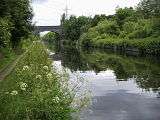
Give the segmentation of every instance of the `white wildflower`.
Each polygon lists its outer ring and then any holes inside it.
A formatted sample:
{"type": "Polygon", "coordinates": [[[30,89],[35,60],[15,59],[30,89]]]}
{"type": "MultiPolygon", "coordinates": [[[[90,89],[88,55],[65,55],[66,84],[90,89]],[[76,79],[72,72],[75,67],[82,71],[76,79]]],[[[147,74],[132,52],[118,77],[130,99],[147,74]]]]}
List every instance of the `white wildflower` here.
{"type": "Polygon", "coordinates": [[[18,93],[19,92],[15,90],[10,93],[12,95],[17,95],[18,93]]]}
{"type": "Polygon", "coordinates": [[[48,79],[52,79],[53,78],[52,73],[48,73],[47,76],[48,79]]]}
{"type": "Polygon", "coordinates": [[[41,75],[37,75],[36,78],[37,79],[42,79],[42,76],[41,75]]]}
{"type": "Polygon", "coordinates": [[[22,82],[20,85],[21,90],[24,90],[25,91],[28,86],[27,84],[22,82]]]}
{"type": "Polygon", "coordinates": [[[48,69],[48,66],[43,66],[43,69],[47,71],[48,71],[49,67],[48,69]]]}
{"type": "Polygon", "coordinates": [[[52,100],[56,103],[59,103],[60,100],[59,97],[56,97],[52,100]]]}
{"type": "Polygon", "coordinates": [[[29,69],[29,66],[23,66],[23,71],[25,71],[29,69]]]}

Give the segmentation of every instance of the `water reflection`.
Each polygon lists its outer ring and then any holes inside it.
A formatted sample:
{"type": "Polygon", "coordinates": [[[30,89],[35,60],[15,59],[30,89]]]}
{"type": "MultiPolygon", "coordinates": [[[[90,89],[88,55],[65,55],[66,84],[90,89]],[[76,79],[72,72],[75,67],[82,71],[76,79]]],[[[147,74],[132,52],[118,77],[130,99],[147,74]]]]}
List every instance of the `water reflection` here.
{"type": "Polygon", "coordinates": [[[58,58],[61,60],[62,66],[71,70],[72,72],[77,71],[85,72],[88,71],[93,71],[97,74],[102,72],[103,71],[112,70],[116,77],[117,82],[118,81],[123,81],[134,80],[138,86],[138,87],[143,89],[147,91],[152,91],[156,92],[160,91],[160,64],[159,60],[151,57],[145,57],[131,56],[114,53],[109,51],[95,50],[89,50],[91,51],[85,50],[79,50],[75,48],[69,47],[64,47],[60,52],[55,55],[60,56],[62,56],[58,58]]]}

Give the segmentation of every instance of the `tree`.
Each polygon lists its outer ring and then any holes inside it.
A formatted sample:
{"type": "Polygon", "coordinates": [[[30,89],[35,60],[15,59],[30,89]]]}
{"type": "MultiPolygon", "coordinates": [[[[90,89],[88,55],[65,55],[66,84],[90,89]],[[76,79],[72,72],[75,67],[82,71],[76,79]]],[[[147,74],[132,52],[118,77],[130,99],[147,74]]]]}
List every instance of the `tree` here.
{"type": "Polygon", "coordinates": [[[110,21],[107,20],[99,22],[97,26],[95,27],[97,31],[101,34],[115,35],[119,35],[119,31],[120,33],[119,28],[119,27],[116,23],[115,21],[110,21]]]}
{"type": "Polygon", "coordinates": [[[90,18],[83,16],[78,17],[78,18],[74,16],[69,17],[71,18],[65,20],[63,27],[64,32],[65,36],[65,39],[69,40],[73,42],[73,41],[77,41],[82,33],[81,32],[82,29],[81,28],[86,25],[89,24],[90,20],[90,18]]]}
{"type": "Polygon", "coordinates": [[[121,29],[123,25],[126,21],[136,21],[137,17],[136,16],[136,11],[131,7],[129,8],[125,7],[127,8],[122,9],[124,8],[120,8],[116,9],[116,15],[115,15],[117,23],[120,27],[121,29]]]}
{"type": "Polygon", "coordinates": [[[22,37],[26,37],[28,36],[30,32],[32,27],[31,28],[32,18],[32,10],[30,5],[30,1],[28,0],[8,0],[9,7],[9,11],[11,18],[11,22],[13,23],[14,29],[13,28],[11,32],[12,36],[11,40],[12,44],[13,49],[14,48],[19,45],[20,41],[22,37]]]}
{"type": "Polygon", "coordinates": [[[91,22],[91,27],[97,26],[97,24],[101,21],[105,21],[103,20],[107,19],[106,15],[102,15],[104,14],[100,15],[95,15],[91,22]]]}
{"type": "Polygon", "coordinates": [[[9,15],[9,5],[7,0],[1,0],[0,3],[0,17],[5,17],[9,15]]]}
{"type": "Polygon", "coordinates": [[[138,5],[137,10],[141,15],[142,16],[145,18],[158,17],[160,17],[160,0],[142,0],[138,5]]]}
{"type": "Polygon", "coordinates": [[[63,13],[61,17],[61,25],[62,27],[65,21],[66,17],[65,13],[63,13]]]}
{"type": "Polygon", "coordinates": [[[10,43],[11,34],[10,31],[11,30],[11,26],[10,22],[6,19],[4,19],[0,18],[0,47],[8,47],[10,43]]]}

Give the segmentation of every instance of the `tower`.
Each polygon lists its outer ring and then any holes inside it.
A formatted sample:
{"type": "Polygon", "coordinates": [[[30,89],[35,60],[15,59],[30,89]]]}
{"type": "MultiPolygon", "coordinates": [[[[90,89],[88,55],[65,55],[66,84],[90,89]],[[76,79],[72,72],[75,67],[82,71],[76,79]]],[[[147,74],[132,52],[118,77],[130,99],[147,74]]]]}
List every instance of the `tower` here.
{"type": "Polygon", "coordinates": [[[64,10],[65,12],[65,17],[67,20],[68,16],[68,12],[70,9],[68,7],[68,1],[66,0],[66,6],[64,10]]]}

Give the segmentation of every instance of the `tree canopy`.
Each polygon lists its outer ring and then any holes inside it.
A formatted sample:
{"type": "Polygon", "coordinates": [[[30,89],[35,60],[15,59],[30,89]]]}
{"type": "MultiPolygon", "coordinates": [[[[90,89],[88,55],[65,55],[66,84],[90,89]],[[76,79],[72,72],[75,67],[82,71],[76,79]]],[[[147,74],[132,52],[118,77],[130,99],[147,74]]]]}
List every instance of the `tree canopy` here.
{"type": "MultiPolygon", "coordinates": [[[[10,26],[11,29],[8,31],[6,31],[11,33],[11,37],[10,42],[13,48],[19,45],[21,38],[26,37],[28,36],[30,32],[32,27],[31,28],[32,16],[32,10],[30,4],[30,0],[1,0],[0,5],[0,18],[5,20],[6,18],[7,20],[7,22],[11,23],[10,26]]],[[[1,25],[2,27],[2,23],[0,23],[1,25]]],[[[1,27],[0,29],[2,29],[1,27]]],[[[3,25],[4,27],[4,24],[3,25]]]]}

